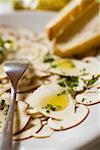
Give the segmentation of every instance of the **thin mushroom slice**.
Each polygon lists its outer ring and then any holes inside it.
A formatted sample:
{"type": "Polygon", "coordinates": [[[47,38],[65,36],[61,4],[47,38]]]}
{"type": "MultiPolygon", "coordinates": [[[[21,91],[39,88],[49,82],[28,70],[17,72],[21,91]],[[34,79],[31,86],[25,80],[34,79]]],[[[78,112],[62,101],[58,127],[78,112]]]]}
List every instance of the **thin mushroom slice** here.
{"type": "Polygon", "coordinates": [[[95,104],[100,103],[100,89],[94,88],[92,88],[88,90],[81,94],[78,94],[75,99],[76,99],[76,102],[82,104],[88,105],[92,105],[95,104]]]}
{"type": "Polygon", "coordinates": [[[24,101],[27,96],[27,93],[17,93],[16,101],[24,101]]]}
{"type": "Polygon", "coordinates": [[[33,66],[34,65],[30,64],[28,69],[22,77],[18,85],[18,91],[20,92],[24,92],[33,90],[40,86],[42,82],[42,80],[36,76],[34,71],[33,66]]]}
{"type": "Polygon", "coordinates": [[[10,100],[9,96],[10,98],[10,93],[2,93],[4,94],[0,95],[0,131],[1,133],[3,128],[7,115],[8,110],[9,108],[10,100]]]}
{"type": "Polygon", "coordinates": [[[93,57],[86,57],[82,59],[84,60],[83,61],[87,62],[88,63],[98,63],[99,61],[97,58],[93,57]]]}
{"type": "Polygon", "coordinates": [[[42,120],[42,126],[46,125],[48,121],[44,120],[43,122],[42,120]]]}
{"type": "Polygon", "coordinates": [[[33,100],[32,96],[33,98],[33,93],[32,93],[28,94],[28,95],[25,100],[25,101],[29,106],[29,107],[34,109],[35,108],[33,104],[33,100]]]}
{"type": "Polygon", "coordinates": [[[89,110],[87,106],[83,105],[79,104],[81,105],[77,105],[76,112],[70,115],[65,119],[61,121],[57,120],[55,120],[51,118],[48,120],[48,125],[51,129],[56,130],[64,130],[69,129],[78,125],[85,120],[86,117],[88,116],[89,110]]]}
{"type": "Polygon", "coordinates": [[[10,104],[10,93],[8,92],[4,92],[1,96],[0,94],[0,99],[4,100],[7,106],[8,105],[10,104]]]}
{"type": "Polygon", "coordinates": [[[84,90],[85,85],[84,81],[80,78],[78,80],[78,85],[73,87],[73,91],[79,92],[80,91],[84,90]]]}
{"type": "Polygon", "coordinates": [[[18,101],[17,103],[16,101],[16,106],[14,116],[13,130],[13,134],[15,134],[19,132],[24,129],[27,124],[29,121],[31,116],[26,114],[26,109],[28,108],[28,104],[26,104],[26,103],[22,101],[18,101]]]}
{"type": "Polygon", "coordinates": [[[34,78],[32,82],[30,80],[30,84],[24,85],[24,87],[22,83],[22,85],[19,85],[18,90],[19,93],[23,93],[33,91],[39,87],[42,83],[42,80],[38,78],[34,78]]]}
{"type": "Polygon", "coordinates": [[[39,70],[35,70],[35,73],[37,77],[42,78],[48,77],[52,74],[50,73],[45,71],[39,70]]]}
{"type": "Polygon", "coordinates": [[[18,91],[19,93],[23,93],[33,91],[39,87],[42,83],[42,79],[36,78],[29,84],[25,85],[26,86],[21,85],[18,87],[18,91]]]}
{"type": "Polygon", "coordinates": [[[42,122],[43,121],[47,121],[48,119],[48,117],[44,116],[40,118],[42,122]]]}
{"type": "Polygon", "coordinates": [[[42,125],[41,122],[42,121],[38,118],[34,119],[30,119],[29,123],[28,124],[23,131],[13,137],[14,140],[22,140],[27,139],[33,137],[33,134],[37,132],[41,129],[42,125]]]}
{"type": "Polygon", "coordinates": [[[0,95],[9,90],[10,90],[11,86],[8,82],[7,84],[4,84],[0,85],[0,95]]]}
{"type": "Polygon", "coordinates": [[[47,124],[43,126],[41,130],[37,133],[35,133],[32,135],[36,138],[45,138],[50,137],[53,133],[54,131],[51,129],[50,128],[47,124]]]}
{"type": "Polygon", "coordinates": [[[0,110],[0,134],[2,132],[5,121],[6,117],[6,113],[4,112],[6,112],[4,108],[3,110],[0,110]]]}
{"type": "Polygon", "coordinates": [[[26,111],[27,114],[31,115],[32,118],[38,118],[43,117],[43,114],[39,112],[36,108],[28,108],[26,111]]]}
{"type": "Polygon", "coordinates": [[[97,81],[92,85],[92,87],[97,88],[99,89],[100,87],[100,76],[97,81]]]}
{"type": "Polygon", "coordinates": [[[0,65],[0,80],[3,79],[7,78],[7,76],[5,72],[4,73],[3,65],[0,65]]]}

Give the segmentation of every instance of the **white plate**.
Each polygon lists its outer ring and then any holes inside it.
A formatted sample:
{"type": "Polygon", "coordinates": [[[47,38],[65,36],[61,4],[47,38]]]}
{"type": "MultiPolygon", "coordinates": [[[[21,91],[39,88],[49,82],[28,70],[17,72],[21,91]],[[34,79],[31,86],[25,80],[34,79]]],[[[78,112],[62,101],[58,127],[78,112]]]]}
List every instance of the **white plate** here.
{"type": "MultiPolygon", "coordinates": [[[[14,150],[67,150],[84,149],[84,145],[86,150],[86,144],[90,145],[90,147],[92,143],[94,143],[93,141],[100,136],[100,104],[89,107],[91,108],[90,109],[90,113],[86,120],[78,126],[68,130],[59,132],[55,132],[50,138],[42,139],[34,139],[34,138],[17,143],[14,147],[14,150]]],[[[15,25],[13,26],[22,27],[26,27],[30,28],[36,32],[40,32],[44,29],[44,25],[56,14],[51,13],[35,12],[18,12],[20,13],[16,13],[5,15],[0,15],[0,24],[15,25]]],[[[94,149],[97,150],[99,149],[94,149]]],[[[100,148],[99,146],[98,148],[100,148]]]]}

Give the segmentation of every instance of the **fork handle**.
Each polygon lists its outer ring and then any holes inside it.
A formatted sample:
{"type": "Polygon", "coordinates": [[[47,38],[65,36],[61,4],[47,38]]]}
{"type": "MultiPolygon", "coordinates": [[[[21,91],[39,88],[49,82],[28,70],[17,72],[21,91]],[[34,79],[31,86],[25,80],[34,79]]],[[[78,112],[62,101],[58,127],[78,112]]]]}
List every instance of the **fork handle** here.
{"type": "Polygon", "coordinates": [[[16,91],[12,86],[11,91],[11,99],[9,108],[7,117],[5,123],[1,137],[2,137],[1,142],[0,150],[12,150],[12,144],[13,130],[13,121],[14,111],[14,107],[16,96],[16,91]]]}

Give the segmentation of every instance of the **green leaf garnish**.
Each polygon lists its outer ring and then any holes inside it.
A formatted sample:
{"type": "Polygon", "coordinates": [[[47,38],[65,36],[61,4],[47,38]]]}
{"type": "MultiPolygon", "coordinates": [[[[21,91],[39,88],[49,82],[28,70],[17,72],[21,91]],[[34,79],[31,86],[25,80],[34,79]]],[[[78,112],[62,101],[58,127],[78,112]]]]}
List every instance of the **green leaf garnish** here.
{"type": "Polygon", "coordinates": [[[95,77],[93,74],[92,79],[88,80],[87,85],[87,86],[91,86],[92,85],[97,81],[98,77],[95,77]]]}
{"type": "Polygon", "coordinates": [[[57,83],[61,86],[64,87],[68,86],[70,89],[72,89],[77,86],[78,86],[79,80],[78,82],[78,77],[71,76],[67,76],[63,78],[57,83]]]}
{"type": "Polygon", "coordinates": [[[56,111],[60,109],[62,107],[60,106],[55,106],[51,104],[47,104],[47,105],[41,108],[46,109],[46,112],[49,113],[51,112],[49,111],[56,111]]]}
{"type": "Polygon", "coordinates": [[[50,63],[54,61],[54,59],[49,52],[44,58],[43,62],[46,63],[50,63]]]}
{"type": "Polygon", "coordinates": [[[0,38],[0,63],[3,61],[4,57],[7,52],[8,49],[7,46],[11,48],[12,46],[13,41],[12,43],[12,41],[8,39],[9,40],[3,40],[1,36],[0,38]]]}

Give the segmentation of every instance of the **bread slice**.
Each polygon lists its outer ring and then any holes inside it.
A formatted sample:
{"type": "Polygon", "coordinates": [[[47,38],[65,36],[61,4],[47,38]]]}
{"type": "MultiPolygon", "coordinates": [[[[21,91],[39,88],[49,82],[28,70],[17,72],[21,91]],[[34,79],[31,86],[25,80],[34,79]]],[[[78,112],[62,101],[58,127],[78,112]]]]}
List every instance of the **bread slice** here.
{"type": "Polygon", "coordinates": [[[73,21],[84,13],[92,3],[95,3],[95,0],[71,0],[71,2],[69,2],[61,12],[52,20],[50,20],[52,21],[48,23],[45,28],[49,39],[51,40],[64,31],[64,29],[68,27],[73,21]]]}
{"type": "Polygon", "coordinates": [[[78,20],[74,21],[72,25],[68,28],[66,30],[63,34],[56,39],[55,47],[54,48],[54,52],[58,55],[65,57],[70,57],[70,56],[82,53],[87,52],[87,50],[94,49],[92,48],[99,47],[100,45],[100,21],[99,10],[99,6],[96,4],[95,4],[81,17],[78,20]]]}

